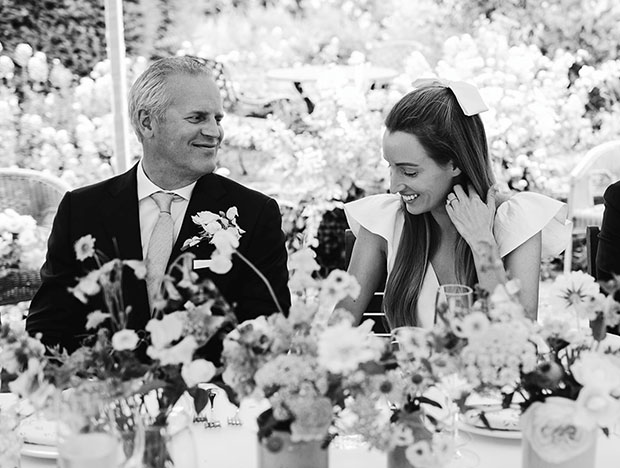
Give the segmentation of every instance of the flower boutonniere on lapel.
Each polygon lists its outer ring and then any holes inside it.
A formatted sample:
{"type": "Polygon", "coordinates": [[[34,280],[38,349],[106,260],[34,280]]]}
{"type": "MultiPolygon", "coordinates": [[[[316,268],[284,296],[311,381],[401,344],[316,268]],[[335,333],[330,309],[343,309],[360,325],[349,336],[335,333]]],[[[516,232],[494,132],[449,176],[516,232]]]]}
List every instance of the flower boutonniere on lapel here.
{"type": "Polygon", "coordinates": [[[200,230],[199,235],[191,237],[184,242],[182,249],[184,251],[201,243],[206,240],[216,248],[210,260],[195,260],[194,264],[194,268],[208,268],[215,273],[223,274],[228,272],[232,266],[231,257],[233,253],[239,246],[239,239],[246,232],[237,225],[238,210],[234,205],[225,212],[221,211],[217,214],[209,211],[202,211],[197,213],[191,217],[194,224],[200,226],[200,230]]]}
{"type": "Polygon", "coordinates": [[[216,248],[209,259],[194,260],[194,270],[206,268],[217,274],[226,274],[232,269],[232,256],[235,255],[246,264],[265,284],[280,313],[282,309],[272,288],[267,279],[253,263],[238,251],[240,237],[246,232],[237,225],[238,209],[233,205],[226,212],[220,211],[218,215],[209,211],[202,211],[191,217],[192,221],[200,227],[199,235],[186,240],[183,245],[182,250],[193,247],[206,240],[216,248]]]}

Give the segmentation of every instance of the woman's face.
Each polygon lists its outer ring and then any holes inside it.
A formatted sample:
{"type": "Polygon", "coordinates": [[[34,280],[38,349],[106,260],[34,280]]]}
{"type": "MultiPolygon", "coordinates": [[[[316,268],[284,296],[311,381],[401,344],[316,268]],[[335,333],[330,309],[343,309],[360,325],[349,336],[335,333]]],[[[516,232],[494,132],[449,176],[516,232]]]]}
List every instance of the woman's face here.
{"type": "Polygon", "coordinates": [[[383,138],[383,155],[390,167],[390,191],[401,196],[409,213],[417,215],[438,210],[445,211],[446,196],[451,190],[454,184],[454,178],[460,174],[461,170],[455,167],[451,162],[445,166],[441,166],[431,159],[415,135],[399,131],[393,132],[386,131],[383,138]]]}

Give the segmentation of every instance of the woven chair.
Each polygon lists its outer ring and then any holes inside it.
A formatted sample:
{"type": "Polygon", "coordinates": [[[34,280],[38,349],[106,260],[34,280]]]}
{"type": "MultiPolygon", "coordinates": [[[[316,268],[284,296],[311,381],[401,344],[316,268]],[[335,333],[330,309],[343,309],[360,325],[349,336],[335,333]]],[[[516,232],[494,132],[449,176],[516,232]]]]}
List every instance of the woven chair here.
{"type": "MultiPolygon", "coordinates": [[[[0,212],[10,208],[22,215],[30,215],[36,220],[37,225],[49,229],[52,224],[59,203],[62,197],[69,188],[61,179],[35,170],[21,169],[0,169],[0,212]]],[[[22,270],[14,269],[3,273],[0,277],[0,305],[12,304],[32,299],[40,284],[39,271],[22,270]]]]}
{"type": "MultiPolygon", "coordinates": [[[[569,192],[567,202],[569,219],[573,221],[573,235],[584,235],[588,226],[601,226],[604,208],[602,204],[596,204],[595,200],[600,200],[605,187],[620,178],[620,140],[614,140],[596,146],[588,151],[571,172],[569,178],[569,192]]],[[[572,238],[565,251],[564,268],[565,273],[570,272],[572,261],[572,238]]]]}
{"type": "Polygon", "coordinates": [[[235,114],[247,117],[265,118],[270,115],[277,117],[288,124],[299,118],[299,113],[304,111],[304,104],[300,99],[296,99],[289,95],[273,94],[264,96],[250,96],[238,90],[227,68],[223,63],[213,59],[203,59],[212,70],[214,79],[218,86],[222,97],[225,110],[235,114]]]}

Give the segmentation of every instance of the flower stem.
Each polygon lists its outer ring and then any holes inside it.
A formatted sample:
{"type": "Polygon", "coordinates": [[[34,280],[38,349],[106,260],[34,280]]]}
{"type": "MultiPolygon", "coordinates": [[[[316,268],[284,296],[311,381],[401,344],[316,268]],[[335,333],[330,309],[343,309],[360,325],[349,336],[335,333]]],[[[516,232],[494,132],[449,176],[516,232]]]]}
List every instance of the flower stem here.
{"type": "Polygon", "coordinates": [[[234,250],[234,253],[250,267],[264,283],[268,289],[269,292],[279,312],[283,314],[283,311],[271,286],[269,282],[265,276],[244,256],[236,250],[234,250]]]}

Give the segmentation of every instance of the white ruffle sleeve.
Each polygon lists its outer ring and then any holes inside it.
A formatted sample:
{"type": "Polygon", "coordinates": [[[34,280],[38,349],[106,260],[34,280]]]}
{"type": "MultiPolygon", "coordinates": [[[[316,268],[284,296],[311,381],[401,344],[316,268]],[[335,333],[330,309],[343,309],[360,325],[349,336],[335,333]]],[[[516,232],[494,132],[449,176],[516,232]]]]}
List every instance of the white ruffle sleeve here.
{"type": "Polygon", "coordinates": [[[572,224],[567,218],[567,208],[566,204],[543,195],[530,192],[522,192],[511,197],[499,206],[496,213],[494,225],[494,236],[498,244],[500,256],[504,257],[537,233],[542,231],[542,257],[555,256],[562,252],[566,247],[571,237],[572,229],[572,224]]]}
{"type": "Polygon", "coordinates": [[[388,250],[387,254],[388,264],[388,271],[391,271],[394,262],[395,254],[395,250],[399,243],[404,221],[403,213],[400,211],[401,201],[399,195],[389,194],[380,194],[371,196],[348,203],[344,205],[344,209],[347,220],[352,231],[357,238],[361,226],[369,231],[382,237],[387,241],[388,250]]]}

